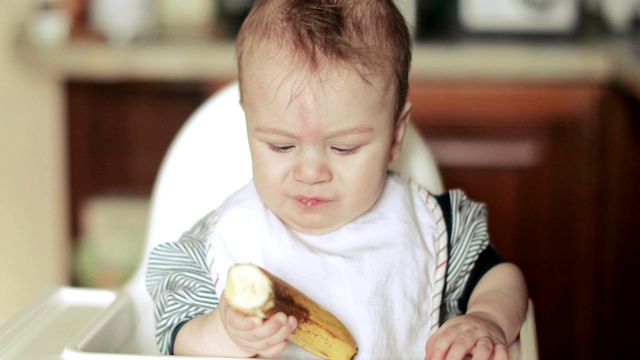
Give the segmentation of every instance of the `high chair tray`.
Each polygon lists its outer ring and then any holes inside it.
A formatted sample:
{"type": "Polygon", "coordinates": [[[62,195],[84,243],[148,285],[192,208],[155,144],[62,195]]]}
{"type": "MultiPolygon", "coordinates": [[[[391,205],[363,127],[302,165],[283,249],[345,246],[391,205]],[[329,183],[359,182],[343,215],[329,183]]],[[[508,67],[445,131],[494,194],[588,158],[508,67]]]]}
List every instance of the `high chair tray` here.
{"type": "Polygon", "coordinates": [[[117,293],[111,291],[82,289],[62,287],[52,289],[48,291],[24,310],[19,313],[0,328],[0,358],[21,359],[54,359],[59,358],[67,345],[71,344],[74,340],[84,329],[98,318],[117,298],[117,293]]]}
{"type": "MultiPolygon", "coordinates": [[[[0,327],[0,359],[112,359],[144,359],[167,358],[161,355],[137,355],[130,343],[136,328],[133,302],[127,294],[117,291],[64,287],[59,287],[47,291],[25,309],[0,327]]],[[[188,358],[174,355],[172,359],[186,359],[188,358]]]]}

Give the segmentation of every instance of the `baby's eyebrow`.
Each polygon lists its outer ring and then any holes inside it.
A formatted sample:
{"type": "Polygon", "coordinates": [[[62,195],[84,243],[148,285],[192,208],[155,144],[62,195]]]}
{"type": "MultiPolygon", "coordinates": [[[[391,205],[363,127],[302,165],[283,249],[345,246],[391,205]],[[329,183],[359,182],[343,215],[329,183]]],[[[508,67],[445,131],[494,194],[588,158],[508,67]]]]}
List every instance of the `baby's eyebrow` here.
{"type": "MultiPolygon", "coordinates": [[[[328,134],[327,138],[333,138],[343,136],[365,134],[373,133],[374,131],[373,127],[363,126],[351,128],[338,130],[334,132],[328,134]]],[[[261,133],[278,135],[290,137],[296,137],[296,134],[290,132],[283,129],[276,128],[270,127],[257,127],[254,131],[261,133]]]]}
{"type": "Polygon", "coordinates": [[[257,132],[268,134],[280,135],[290,137],[295,137],[295,134],[292,133],[285,130],[276,128],[268,127],[258,127],[254,130],[257,132]]]}
{"type": "Polygon", "coordinates": [[[334,132],[329,134],[327,138],[332,138],[344,136],[355,135],[365,134],[369,134],[374,132],[374,129],[371,127],[363,126],[361,127],[357,127],[348,129],[340,130],[334,132]]]}

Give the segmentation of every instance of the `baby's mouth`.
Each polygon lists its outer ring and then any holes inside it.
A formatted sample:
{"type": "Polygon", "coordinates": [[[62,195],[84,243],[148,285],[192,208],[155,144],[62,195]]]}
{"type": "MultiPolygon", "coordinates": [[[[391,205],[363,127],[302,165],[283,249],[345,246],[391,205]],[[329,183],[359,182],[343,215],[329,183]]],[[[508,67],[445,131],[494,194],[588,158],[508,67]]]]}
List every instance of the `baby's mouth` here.
{"type": "Polygon", "coordinates": [[[309,207],[313,205],[318,202],[318,200],[312,199],[305,199],[307,200],[302,200],[303,204],[304,204],[309,207]]]}
{"type": "Polygon", "coordinates": [[[297,201],[307,207],[312,207],[312,206],[321,204],[325,202],[326,202],[326,200],[318,198],[309,198],[300,196],[296,198],[297,201]]]}

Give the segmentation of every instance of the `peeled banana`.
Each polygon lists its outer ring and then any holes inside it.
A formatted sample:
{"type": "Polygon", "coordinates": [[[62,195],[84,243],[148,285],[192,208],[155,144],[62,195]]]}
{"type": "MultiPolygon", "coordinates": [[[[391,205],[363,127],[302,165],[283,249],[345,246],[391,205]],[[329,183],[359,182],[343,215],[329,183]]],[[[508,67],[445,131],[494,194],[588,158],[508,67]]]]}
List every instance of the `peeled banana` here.
{"type": "Polygon", "coordinates": [[[310,353],[323,359],[338,360],[350,360],[355,356],[357,349],[354,339],[346,327],[334,316],[301,292],[284,281],[258,266],[250,264],[236,264],[229,270],[226,288],[223,294],[229,304],[237,310],[251,316],[266,318],[280,311],[296,317],[298,325],[288,340],[310,353]]]}

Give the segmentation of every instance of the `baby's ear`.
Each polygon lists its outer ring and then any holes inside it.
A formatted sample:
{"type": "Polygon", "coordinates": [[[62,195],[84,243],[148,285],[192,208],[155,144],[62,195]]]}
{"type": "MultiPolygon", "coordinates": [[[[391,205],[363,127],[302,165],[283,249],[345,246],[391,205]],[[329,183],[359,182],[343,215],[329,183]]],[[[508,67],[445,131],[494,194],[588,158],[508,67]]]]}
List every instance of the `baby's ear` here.
{"type": "Polygon", "coordinates": [[[388,165],[389,166],[393,165],[399,158],[402,147],[403,140],[407,124],[409,120],[412,107],[411,102],[407,101],[404,106],[397,121],[396,120],[393,136],[393,141],[391,146],[390,157],[388,165]]]}

